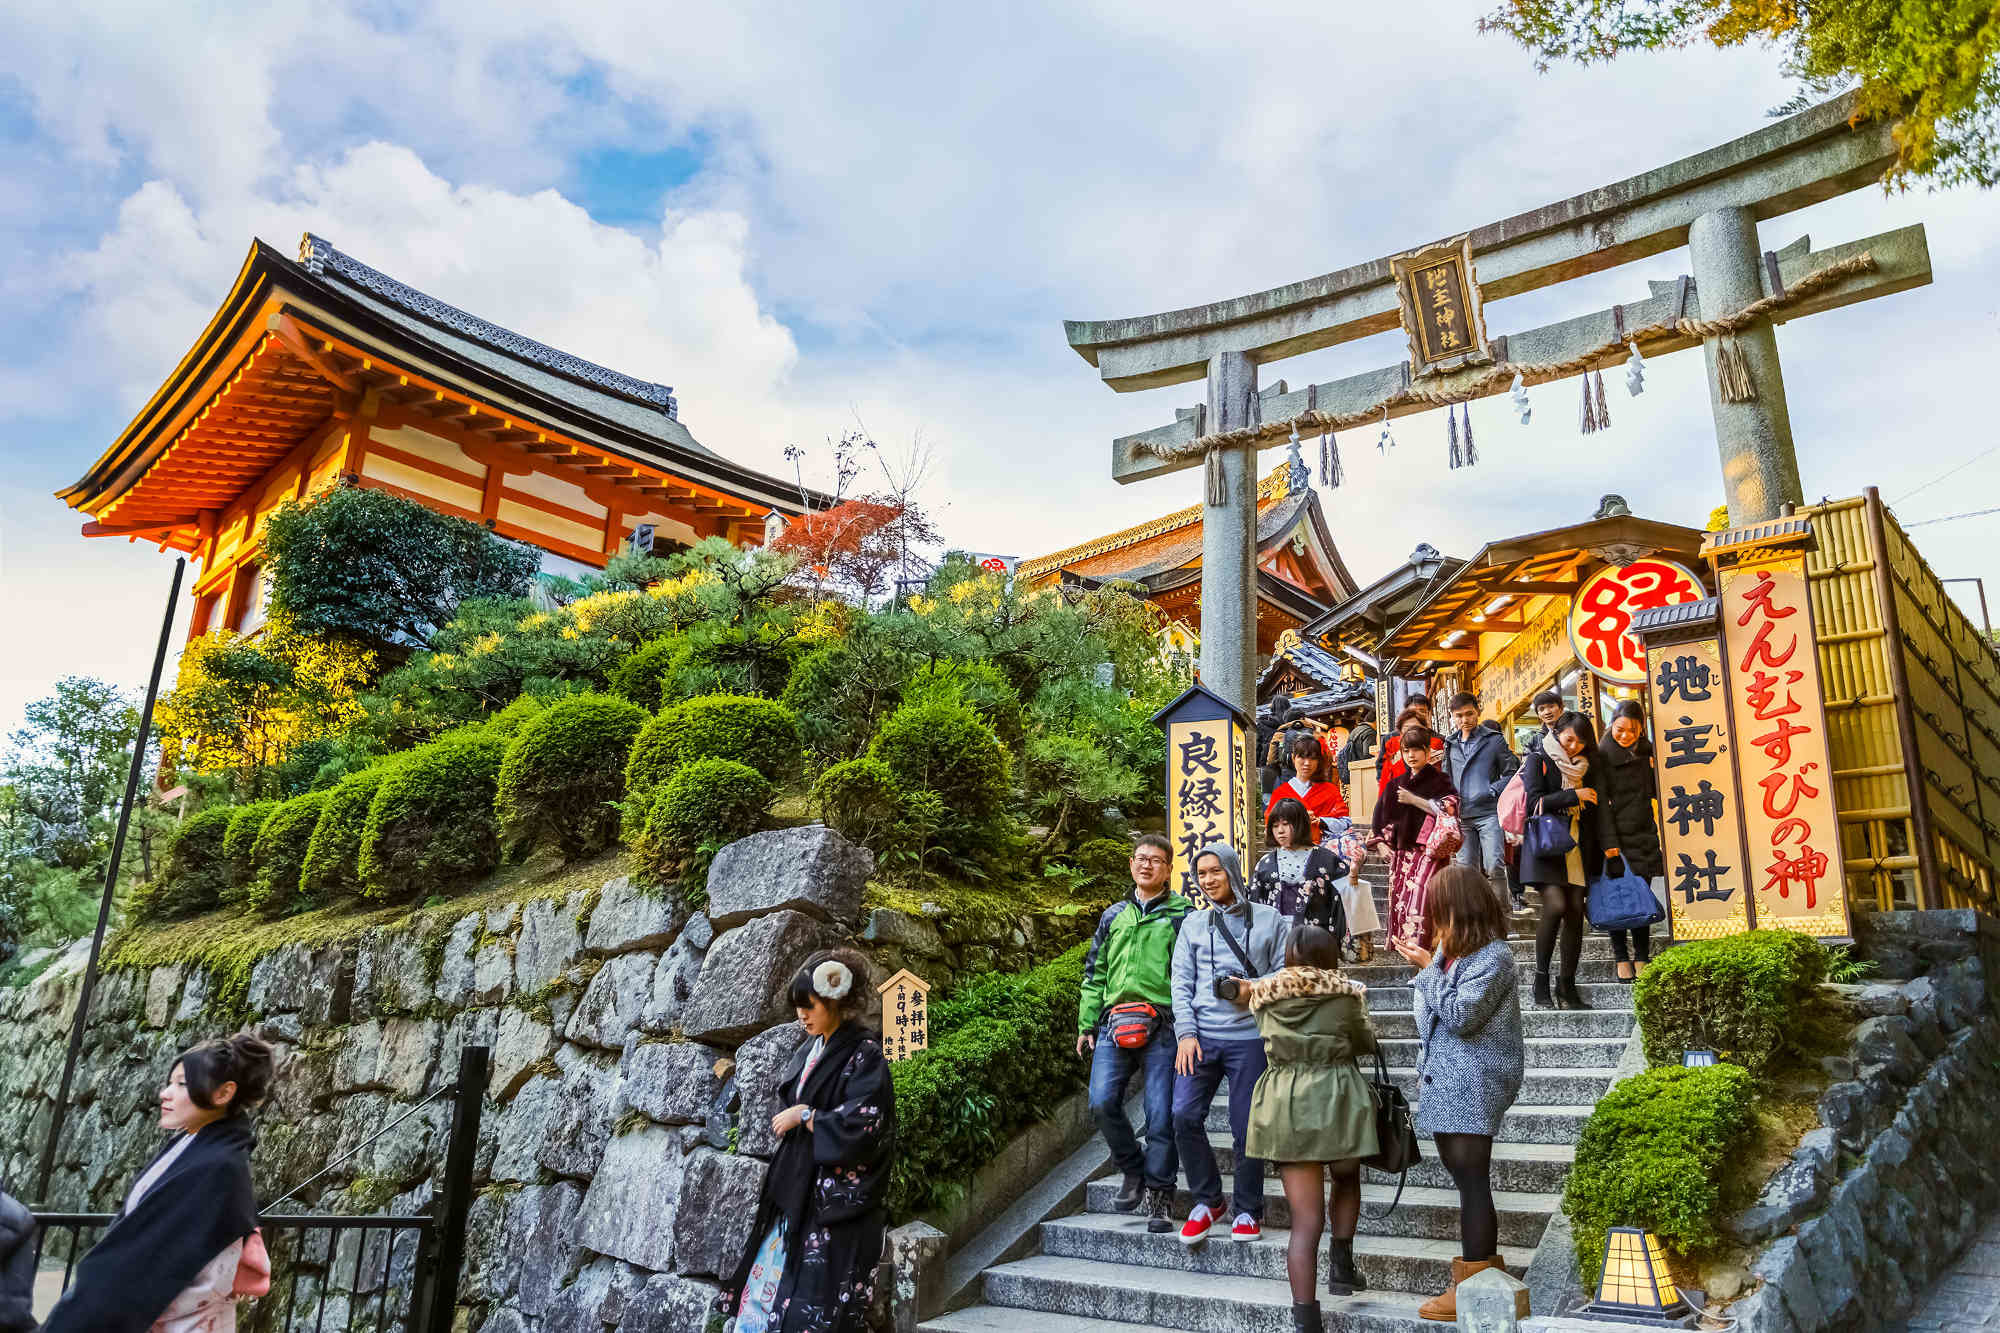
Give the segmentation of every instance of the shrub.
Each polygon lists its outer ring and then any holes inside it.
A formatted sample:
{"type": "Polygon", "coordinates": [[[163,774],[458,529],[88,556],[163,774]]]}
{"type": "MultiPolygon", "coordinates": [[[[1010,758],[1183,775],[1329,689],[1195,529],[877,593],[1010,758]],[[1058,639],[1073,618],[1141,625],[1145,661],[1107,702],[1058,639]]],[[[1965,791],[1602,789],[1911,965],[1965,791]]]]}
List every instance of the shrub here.
{"type": "Polygon", "coordinates": [[[259,800],[236,807],[232,813],[223,841],[223,852],[226,882],[223,896],[225,901],[241,901],[249,891],[256,869],[254,858],[255,843],[266,822],[280,805],[277,800],[259,800]]]}
{"type": "Polygon", "coordinates": [[[1075,1030],[1085,946],[1080,945],[1052,962],[1021,974],[993,974],[932,1005],[928,1048],[894,1064],[899,1147],[891,1178],[887,1208],[897,1222],[952,1200],[1018,1128],[1041,1118],[1058,1100],[1083,1086],[1089,1066],[1075,1057],[1075,1030]]]}
{"type": "Polygon", "coordinates": [[[837,763],[825,771],[812,790],[828,827],[875,853],[878,871],[912,863],[919,855],[937,821],[935,798],[929,793],[909,793],[903,790],[886,764],[875,758],[861,758],[837,763]]]}
{"type": "Polygon", "coordinates": [[[175,829],[168,844],[157,889],[132,905],[135,919],[162,919],[193,915],[217,906],[228,883],[224,843],[234,812],[229,806],[214,806],[192,813],[175,829]]]}
{"type": "Polygon", "coordinates": [[[672,655],[662,675],[660,702],[671,702],[718,694],[758,695],[776,698],[784,691],[795,665],[809,648],[797,638],[790,625],[769,619],[751,626],[703,621],[690,626],[684,635],[684,652],[672,655]]]}
{"type": "Polygon", "coordinates": [[[904,702],[958,701],[968,707],[993,730],[1004,745],[1011,749],[1019,748],[1024,735],[1023,707],[1020,697],[1001,670],[989,662],[947,660],[929,664],[912,676],[903,694],[904,702]]]}
{"type": "Polygon", "coordinates": [[[884,763],[904,789],[929,791],[939,799],[943,820],[937,839],[950,850],[964,856],[991,842],[1009,791],[1008,758],[995,733],[962,703],[935,701],[904,704],[884,722],[870,749],[870,756],[884,763]]]}
{"type": "Polygon", "coordinates": [[[650,711],[661,706],[664,680],[685,662],[690,650],[684,640],[676,635],[650,640],[628,656],[611,674],[609,684],[614,693],[650,711]]]}
{"type": "Polygon", "coordinates": [[[505,837],[527,841],[551,838],[561,849],[566,860],[574,861],[604,849],[616,839],[619,819],[618,804],[628,751],[649,716],[644,709],[619,697],[586,693],[561,700],[521,727],[509,745],[497,780],[496,809],[505,837]]]}
{"type": "Polygon", "coordinates": [[[1579,1270],[1591,1284],[1601,1269],[1607,1227],[1615,1225],[1643,1226],[1680,1254],[1696,1253],[1716,1246],[1726,1165],[1747,1145],[1753,1126],[1754,1078],[1747,1070],[1727,1063],[1703,1068],[1657,1067],[1619,1082],[1600,1100],[1583,1130],[1565,1192],[1564,1209],[1572,1221],[1579,1270]]]}
{"type": "Polygon", "coordinates": [[[302,903],[323,903],[338,897],[357,894],[362,890],[357,860],[365,833],[369,808],[378,788],[396,761],[385,760],[342,779],[329,792],[310,837],[301,868],[299,896],[302,903]]]}
{"type": "Polygon", "coordinates": [[[548,701],[535,695],[523,694],[495,713],[483,725],[490,734],[508,739],[517,735],[523,727],[540,716],[548,708],[548,701]]]}
{"type": "Polygon", "coordinates": [[[405,754],[381,782],[370,804],[358,861],[363,896],[377,900],[455,893],[492,871],[500,863],[499,832],[494,803],[498,774],[507,749],[505,740],[476,729],[462,729],[405,754]]]}
{"type": "Polygon", "coordinates": [[[1757,1074],[1773,1056],[1798,1038],[1798,1017],[1826,975],[1830,954],[1818,940],[1787,930],[1758,930],[1739,935],[1677,946],[1655,961],[1636,985],[1634,998],[1649,1063],[1677,1065],[1685,1048],[1707,1048],[1757,1074]]]}
{"type": "Polygon", "coordinates": [[[775,784],[795,769],[799,748],[797,724],[789,709],[774,701],[753,696],[713,695],[689,700],[662,710],[644,728],[632,744],[625,771],[625,835],[632,840],[644,829],[655,791],[680,768],[702,758],[723,758],[748,765],[775,784]]]}
{"type": "Polygon", "coordinates": [[[244,900],[252,909],[278,913],[293,909],[299,904],[303,866],[314,833],[329,796],[327,791],[312,791],[282,802],[264,823],[251,852],[255,871],[244,900]]]}
{"type": "Polygon", "coordinates": [[[780,699],[796,716],[804,747],[823,764],[862,755],[886,714],[896,707],[909,672],[908,658],[872,638],[854,638],[817,647],[799,662],[780,699]]]}
{"type": "Polygon", "coordinates": [[[705,757],[679,768],[658,790],[634,850],[639,867],[656,883],[672,883],[705,848],[715,848],[758,829],[775,792],[765,775],[744,764],[718,757],[705,757]]]}

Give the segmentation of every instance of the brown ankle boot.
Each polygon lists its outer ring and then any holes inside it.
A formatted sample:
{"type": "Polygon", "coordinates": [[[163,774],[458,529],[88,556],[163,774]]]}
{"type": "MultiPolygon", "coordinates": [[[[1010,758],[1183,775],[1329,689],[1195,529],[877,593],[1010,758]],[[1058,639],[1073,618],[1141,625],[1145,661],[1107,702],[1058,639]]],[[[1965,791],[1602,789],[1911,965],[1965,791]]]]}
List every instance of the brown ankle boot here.
{"type": "Polygon", "coordinates": [[[1457,1312],[1455,1294],[1459,1284],[1475,1274],[1490,1268],[1504,1270],[1504,1260],[1496,1256],[1485,1260],[1473,1261],[1457,1258],[1452,1261],[1452,1276],[1450,1288],[1421,1305],[1418,1311],[1420,1317],[1429,1320],[1451,1322],[1456,1320],[1457,1312]]]}

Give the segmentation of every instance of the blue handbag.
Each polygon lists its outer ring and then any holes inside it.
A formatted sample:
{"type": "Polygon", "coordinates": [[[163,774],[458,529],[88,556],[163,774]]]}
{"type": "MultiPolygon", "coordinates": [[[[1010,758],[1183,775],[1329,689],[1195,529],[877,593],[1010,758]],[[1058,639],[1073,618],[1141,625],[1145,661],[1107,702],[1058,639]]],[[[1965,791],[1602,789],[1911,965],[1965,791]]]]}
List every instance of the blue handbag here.
{"type": "Polygon", "coordinates": [[[1542,811],[1542,803],[1538,800],[1536,812],[1527,818],[1524,825],[1522,850],[1524,858],[1545,859],[1560,859],[1576,847],[1569,816],[1547,814],[1542,811]]]}
{"type": "Polygon", "coordinates": [[[1646,928],[1664,918],[1665,913],[1647,881],[1632,873],[1622,858],[1618,858],[1621,873],[1615,875],[1605,874],[1591,881],[1587,889],[1586,914],[1590,924],[1596,929],[1617,930],[1646,928]]]}

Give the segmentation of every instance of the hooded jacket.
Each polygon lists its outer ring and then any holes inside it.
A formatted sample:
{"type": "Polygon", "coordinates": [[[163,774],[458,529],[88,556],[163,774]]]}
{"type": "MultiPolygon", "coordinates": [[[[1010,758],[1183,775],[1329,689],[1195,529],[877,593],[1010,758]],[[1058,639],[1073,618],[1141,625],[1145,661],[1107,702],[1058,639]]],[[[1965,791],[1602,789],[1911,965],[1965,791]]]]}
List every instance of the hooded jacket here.
{"type": "Polygon", "coordinates": [[[1172,1002],[1177,1036],[1220,1041],[1249,1041],[1260,1039],[1256,1018],[1247,1007],[1216,997],[1213,983],[1221,976],[1240,976],[1247,980],[1268,975],[1282,966],[1291,923],[1274,908],[1249,901],[1237,852],[1225,844],[1212,844],[1198,853],[1197,862],[1212,853],[1219,858],[1234,895],[1232,906],[1195,912],[1180,932],[1172,960],[1172,1002]],[[1248,973],[1221,933],[1226,930],[1242,947],[1253,969],[1248,973]]]}
{"type": "Polygon", "coordinates": [[[1106,1010],[1121,1003],[1144,1001],[1166,1009],[1171,1003],[1169,978],[1175,939],[1191,907],[1187,899],[1167,888],[1151,901],[1142,903],[1135,892],[1107,908],[1102,914],[1085,960],[1079,1007],[1079,1033],[1095,1033],[1106,1010]]]}
{"type": "Polygon", "coordinates": [[[30,1211],[10,1194],[0,1189],[0,1333],[32,1333],[38,1325],[33,1313],[33,1291],[36,1272],[35,1238],[37,1226],[30,1211]]]}

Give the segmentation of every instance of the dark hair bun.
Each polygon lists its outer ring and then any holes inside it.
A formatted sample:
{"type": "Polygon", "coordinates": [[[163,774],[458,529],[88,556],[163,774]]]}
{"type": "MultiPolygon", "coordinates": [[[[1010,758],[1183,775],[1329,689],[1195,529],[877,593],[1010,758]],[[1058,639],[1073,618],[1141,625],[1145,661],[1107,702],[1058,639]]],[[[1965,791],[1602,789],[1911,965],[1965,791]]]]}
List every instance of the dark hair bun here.
{"type": "Polygon", "coordinates": [[[262,1102],[268,1094],[274,1071],[274,1055],[269,1044],[248,1032],[242,1032],[228,1039],[237,1087],[236,1104],[239,1109],[248,1109],[262,1102]]]}
{"type": "Polygon", "coordinates": [[[174,1062],[182,1068],[190,1096],[198,1106],[214,1109],[216,1092],[226,1084],[235,1084],[235,1093],[229,1104],[229,1114],[240,1114],[259,1104],[267,1094],[273,1077],[273,1051],[267,1043],[245,1031],[229,1038],[211,1038],[181,1053],[174,1062]]]}

